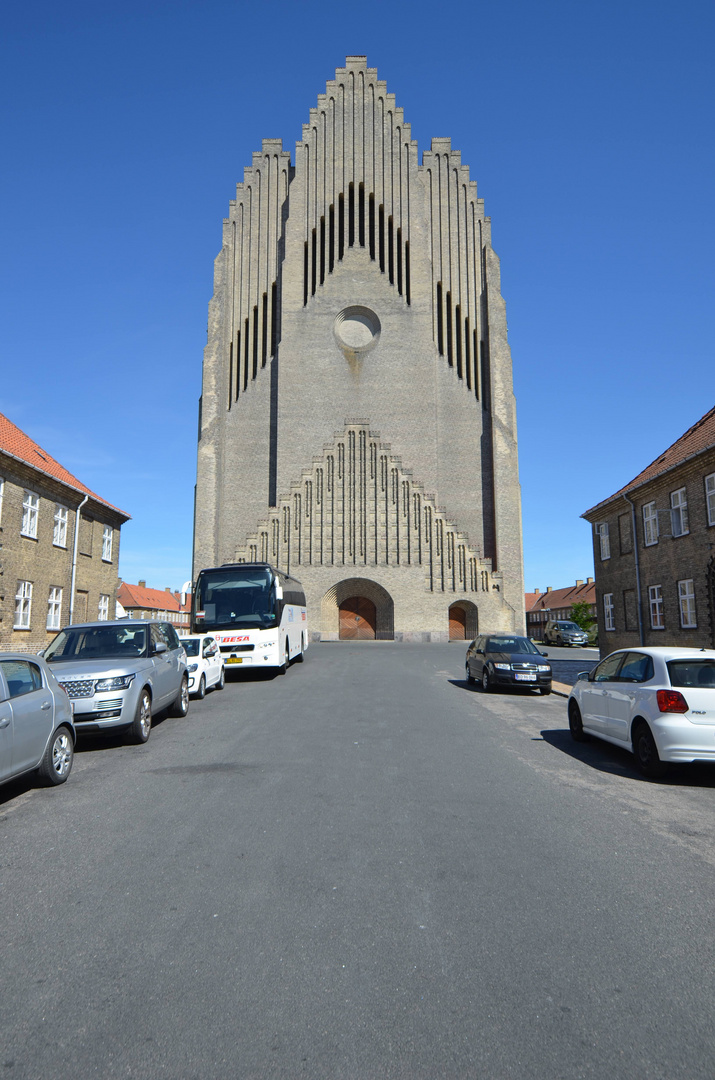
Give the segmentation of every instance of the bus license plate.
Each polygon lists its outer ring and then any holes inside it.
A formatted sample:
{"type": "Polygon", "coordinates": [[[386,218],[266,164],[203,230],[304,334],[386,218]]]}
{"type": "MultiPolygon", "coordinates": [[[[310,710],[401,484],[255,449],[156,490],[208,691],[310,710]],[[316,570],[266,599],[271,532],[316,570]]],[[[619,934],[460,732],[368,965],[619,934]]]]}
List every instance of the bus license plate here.
{"type": "Polygon", "coordinates": [[[536,675],[529,673],[515,673],[515,679],[518,681],[536,681],[536,675]]]}
{"type": "Polygon", "coordinates": [[[225,663],[230,664],[239,664],[243,662],[243,658],[234,657],[230,657],[226,659],[225,663]]]}

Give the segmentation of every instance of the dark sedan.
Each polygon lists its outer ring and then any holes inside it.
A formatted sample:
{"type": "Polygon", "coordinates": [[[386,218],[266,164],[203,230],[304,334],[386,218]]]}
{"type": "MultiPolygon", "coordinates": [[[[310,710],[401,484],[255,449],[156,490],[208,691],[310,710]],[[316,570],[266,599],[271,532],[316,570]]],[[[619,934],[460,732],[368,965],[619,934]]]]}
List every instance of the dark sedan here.
{"type": "Polygon", "coordinates": [[[486,693],[501,686],[536,688],[544,695],[550,694],[552,689],[552,670],[545,657],[528,637],[505,634],[481,635],[468,647],[466,658],[466,681],[471,684],[479,682],[486,693]]]}

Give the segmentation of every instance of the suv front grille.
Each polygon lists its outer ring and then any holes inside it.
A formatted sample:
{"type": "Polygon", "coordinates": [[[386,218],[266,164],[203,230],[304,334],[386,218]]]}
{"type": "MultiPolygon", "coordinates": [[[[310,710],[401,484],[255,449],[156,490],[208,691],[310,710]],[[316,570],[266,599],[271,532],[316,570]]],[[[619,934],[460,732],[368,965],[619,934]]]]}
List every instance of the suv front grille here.
{"type": "Polygon", "coordinates": [[[74,680],[70,681],[58,680],[67,693],[69,697],[73,699],[82,698],[88,698],[94,696],[94,680],[74,680]]]}

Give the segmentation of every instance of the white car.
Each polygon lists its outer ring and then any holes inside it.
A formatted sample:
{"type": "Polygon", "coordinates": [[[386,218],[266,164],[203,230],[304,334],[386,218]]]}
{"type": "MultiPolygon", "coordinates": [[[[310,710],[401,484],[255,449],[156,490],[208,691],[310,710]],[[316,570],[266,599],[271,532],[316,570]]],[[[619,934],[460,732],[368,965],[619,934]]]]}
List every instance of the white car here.
{"type": "Polygon", "coordinates": [[[569,696],[567,707],[571,734],[575,741],[582,741],[590,734],[633,752],[640,770],[647,778],[657,778],[665,774],[669,762],[715,762],[715,650],[674,647],[645,647],[622,649],[609,655],[590,672],[581,673],[569,696]]]}
{"type": "Polygon", "coordinates": [[[180,638],[186,652],[189,677],[189,694],[203,700],[207,689],[214,688],[221,691],[225,684],[225,675],[224,660],[217,642],[213,636],[207,634],[180,638]]]}

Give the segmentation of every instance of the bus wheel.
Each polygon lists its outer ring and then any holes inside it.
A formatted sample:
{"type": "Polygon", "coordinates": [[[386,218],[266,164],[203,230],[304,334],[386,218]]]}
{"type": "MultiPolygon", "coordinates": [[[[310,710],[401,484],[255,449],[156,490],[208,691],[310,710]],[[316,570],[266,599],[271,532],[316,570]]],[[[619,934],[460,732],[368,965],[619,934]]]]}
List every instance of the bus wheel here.
{"type": "Polygon", "coordinates": [[[283,675],[286,673],[288,665],[288,644],[287,639],[284,645],[284,658],[283,663],[278,666],[278,674],[283,675]]]}
{"type": "Polygon", "coordinates": [[[301,650],[299,654],[295,658],[295,663],[300,663],[304,662],[304,658],[305,640],[303,634],[301,637],[301,650]]]}

